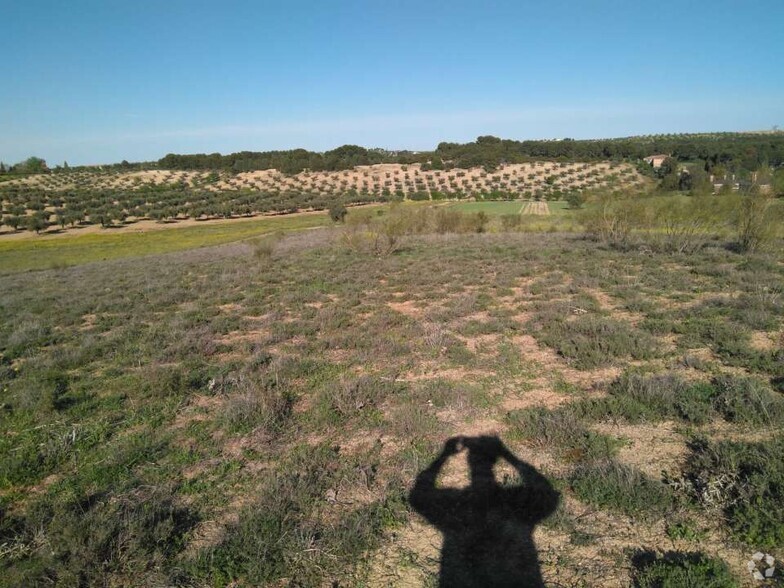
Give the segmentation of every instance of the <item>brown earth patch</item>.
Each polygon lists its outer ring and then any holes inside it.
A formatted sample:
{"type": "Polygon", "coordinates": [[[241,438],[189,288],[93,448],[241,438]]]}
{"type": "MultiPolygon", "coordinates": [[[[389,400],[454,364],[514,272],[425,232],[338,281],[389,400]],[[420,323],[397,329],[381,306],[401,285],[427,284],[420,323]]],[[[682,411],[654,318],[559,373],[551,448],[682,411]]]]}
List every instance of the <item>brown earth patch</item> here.
{"type": "Polygon", "coordinates": [[[455,337],[464,343],[469,350],[473,353],[486,349],[499,342],[500,336],[496,334],[487,334],[468,337],[455,334],[455,337]]]}
{"type": "Polygon", "coordinates": [[[681,436],[675,431],[676,423],[666,421],[653,424],[597,424],[591,427],[601,433],[628,440],[628,444],[620,449],[618,457],[619,461],[640,470],[654,479],[661,479],[662,471],[671,472],[680,471],[680,467],[688,452],[686,444],[681,436]]]}
{"type": "Polygon", "coordinates": [[[751,335],[750,345],[756,350],[763,351],[772,351],[784,346],[784,331],[779,333],[771,333],[760,331],[754,331],[751,335]]]}
{"type": "Polygon", "coordinates": [[[238,343],[242,343],[247,341],[264,339],[270,336],[270,331],[267,329],[256,329],[254,330],[240,330],[231,332],[216,338],[218,344],[231,346],[238,343]]]}
{"type": "Polygon", "coordinates": [[[172,428],[179,429],[187,427],[190,423],[204,421],[212,417],[220,411],[225,399],[220,396],[196,395],[190,397],[189,401],[183,408],[178,411],[172,424],[172,428]]]}
{"type": "Polygon", "coordinates": [[[421,319],[427,310],[417,306],[417,301],[409,300],[404,302],[387,302],[388,307],[395,311],[415,319],[421,319]]]}
{"type": "Polygon", "coordinates": [[[535,407],[542,407],[550,409],[556,408],[565,403],[572,401],[574,397],[553,391],[546,383],[544,383],[539,378],[536,385],[533,389],[518,393],[512,396],[505,397],[500,406],[506,411],[510,411],[530,408],[535,407]]]}
{"type": "Polygon", "coordinates": [[[513,343],[518,346],[525,360],[533,362],[545,373],[554,374],[560,374],[562,380],[588,391],[596,390],[620,376],[621,369],[613,366],[591,370],[580,371],[572,368],[553,350],[540,346],[534,337],[530,335],[518,335],[512,338],[513,343]]]}
{"type": "Polygon", "coordinates": [[[93,313],[89,313],[82,316],[82,323],[79,328],[80,331],[85,331],[90,330],[94,328],[97,322],[97,315],[93,313]]]}
{"type": "Polygon", "coordinates": [[[400,375],[397,379],[406,382],[414,382],[432,379],[443,379],[457,381],[476,381],[493,375],[492,372],[481,370],[471,370],[464,368],[441,368],[439,362],[423,362],[416,367],[400,375]]]}

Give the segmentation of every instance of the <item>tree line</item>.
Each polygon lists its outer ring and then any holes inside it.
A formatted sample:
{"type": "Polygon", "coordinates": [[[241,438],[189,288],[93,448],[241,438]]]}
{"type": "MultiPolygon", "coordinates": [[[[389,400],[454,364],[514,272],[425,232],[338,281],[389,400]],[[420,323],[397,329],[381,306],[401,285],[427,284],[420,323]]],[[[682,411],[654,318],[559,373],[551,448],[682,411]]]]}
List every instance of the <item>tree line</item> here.
{"type": "Polygon", "coordinates": [[[275,169],[287,174],[295,174],[305,170],[318,171],[335,171],[351,169],[356,166],[384,163],[420,163],[434,169],[485,167],[495,168],[504,163],[520,163],[537,159],[576,161],[621,160],[638,161],[652,154],[666,154],[680,162],[699,162],[708,173],[715,167],[751,171],[765,165],[776,167],[784,165],[784,132],[761,133],[676,134],[593,140],[512,140],[489,136],[482,136],[469,143],[440,143],[434,151],[389,151],[346,145],[321,153],[302,149],[256,152],[246,151],[224,155],[218,153],[185,155],[169,154],[157,161],[157,168],[176,170],[225,170],[239,172],[275,169]]]}
{"type": "MultiPolygon", "coordinates": [[[[769,166],[776,168],[784,166],[784,132],[763,133],[723,133],[658,135],[596,140],[514,140],[482,135],[472,142],[462,143],[441,142],[434,151],[390,151],[382,149],[369,149],[355,145],[345,145],[322,153],[300,149],[257,152],[245,151],[223,155],[219,153],[205,154],[168,154],[156,162],[118,163],[100,166],[74,167],[70,170],[114,170],[127,171],[145,169],[188,170],[222,170],[235,173],[274,169],[286,174],[296,174],[306,170],[317,171],[338,171],[352,169],[357,166],[384,163],[412,164],[419,163],[426,169],[441,169],[483,167],[492,170],[505,163],[522,163],[533,160],[585,161],[622,160],[637,162],[652,154],[668,154],[675,162],[699,164],[709,174],[715,169],[741,173],[769,166]]],[[[1,164],[0,172],[26,174],[69,170],[67,164],[51,170],[42,158],[33,157],[14,165],[1,164]]]]}
{"type": "Polygon", "coordinates": [[[653,154],[668,154],[677,162],[690,162],[703,164],[705,170],[710,172],[716,166],[748,171],[752,171],[766,165],[777,167],[784,165],[784,133],[717,133],[713,134],[688,134],[594,140],[530,140],[524,141],[506,140],[491,136],[483,136],[471,143],[440,143],[434,153],[444,161],[449,161],[456,167],[496,166],[501,163],[520,163],[532,159],[603,160],[609,159],[637,161],[653,154]]]}
{"type": "Polygon", "coordinates": [[[186,155],[169,154],[159,160],[157,165],[160,169],[183,170],[229,170],[237,173],[241,172],[274,169],[287,174],[295,174],[305,170],[320,171],[335,171],[352,169],[356,166],[367,165],[389,162],[398,162],[399,154],[377,149],[368,149],[354,145],[346,145],[322,153],[299,149],[280,151],[252,152],[246,151],[224,155],[218,153],[186,155]]]}

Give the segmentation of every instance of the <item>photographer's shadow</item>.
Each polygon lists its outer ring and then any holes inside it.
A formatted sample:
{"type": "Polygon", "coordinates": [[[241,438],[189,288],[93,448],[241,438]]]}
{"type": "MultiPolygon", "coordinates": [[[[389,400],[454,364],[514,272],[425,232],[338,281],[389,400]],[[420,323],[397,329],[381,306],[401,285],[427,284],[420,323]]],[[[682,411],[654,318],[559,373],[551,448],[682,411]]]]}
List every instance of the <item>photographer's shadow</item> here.
{"type": "Polygon", "coordinates": [[[456,437],[448,440],[439,456],[418,477],[409,497],[410,506],[443,533],[439,586],[443,588],[465,587],[530,586],[543,586],[533,534],[534,526],[555,511],[560,496],[546,478],[530,465],[516,458],[496,436],[456,437]],[[446,461],[466,449],[470,473],[470,486],[466,488],[436,488],[436,480],[446,461]],[[495,478],[493,466],[504,459],[516,470],[519,478],[510,485],[500,485],[495,478]]]}

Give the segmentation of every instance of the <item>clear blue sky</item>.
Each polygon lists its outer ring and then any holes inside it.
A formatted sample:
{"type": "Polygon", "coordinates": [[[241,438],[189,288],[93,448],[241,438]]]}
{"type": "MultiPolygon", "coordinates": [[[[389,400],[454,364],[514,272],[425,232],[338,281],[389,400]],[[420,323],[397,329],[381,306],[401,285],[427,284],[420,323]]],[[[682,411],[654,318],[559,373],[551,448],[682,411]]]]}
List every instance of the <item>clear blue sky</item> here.
{"type": "Polygon", "coordinates": [[[158,159],[167,153],[222,152],[302,147],[321,151],[346,143],[395,148],[431,149],[441,140],[466,141],[487,133],[507,138],[602,137],[667,132],[767,129],[784,123],[784,1],[522,1],[496,2],[366,0],[262,1],[18,1],[0,0],[0,161],[15,162],[36,154],[52,165],[66,160],[71,164],[158,159]]]}

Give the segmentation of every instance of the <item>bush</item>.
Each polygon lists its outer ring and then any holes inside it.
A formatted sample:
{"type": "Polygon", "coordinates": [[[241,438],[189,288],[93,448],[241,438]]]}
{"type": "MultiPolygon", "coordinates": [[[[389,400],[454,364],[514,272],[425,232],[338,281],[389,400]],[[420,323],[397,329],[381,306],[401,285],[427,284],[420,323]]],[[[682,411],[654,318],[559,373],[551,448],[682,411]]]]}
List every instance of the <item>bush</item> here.
{"type": "Polygon", "coordinates": [[[770,390],[761,382],[753,378],[724,375],[713,379],[715,394],[712,399],[713,406],[727,421],[757,425],[779,425],[784,424],[784,398],[770,390]]]}
{"type": "Polygon", "coordinates": [[[594,197],[596,204],[582,213],[580,219],[587,233],[592,235],[608,245],[624,249],[629,246],[632,231],[638,224],[638,219],[641,209],[640,205],[635,201],[629,198],[623,198],[607,193],[602,193],[594,197]]]}
{"type": "Polygon", "coordinates": [[[329,210],[329,214],[330,218],[333,222],[344,222],[348,212],[345,206],[341,203],[336,203],[331,206],[329,210]]]}
{"type": "Polygon", "coordinates": [[[625,373],[609,386],[608,397],[578,402],[571,408],[582,417],[623,419],[630,422],[655,421],[670,418],[676,418],[696,424],[707,422],[713,413],[710,401],[713,391],[711,385],[700,383],[687,383],[674,374],[668,373],[652,375],[645,375],[634,373],[625,373]]]}
{"type": "Polygon", "coordinates": [[[34,546],[27,555],[20,554],[21,561],[14,567],[4,569],[4,580],[10,585],[22,586],[45,585],[79,586],[117,584],[168,585],[172,582],[165,571],[174,557],[182,551],[188,533],[199,519],[188,508],[177,504],[170,488],[138,486],[123,493],[115,493],[111,498],[100,494],[81,495],[64,502],[37,503],[28,513],[25,520],[16,522],[15,540],[34,546]]]}
{"type": "Polygon", "coordinates": [[[251,244],[253,248],[253,253],[256,258],[260,260],[270,260],[281,237],[277,234],[273,234],[253,240],[251,244]]]}
{"type": "Polygon", "coordinates": [[[341,420],[350,418],[364,409],[369,409],[375,406],[396,389],[394,382],[369,376],[361,376],[359,377],[344,377],[338,382],[323,389],[319,395],[319,402],[327,412],[341,420]]]}
{"type": "Polygon", "coordinates": [[[247,431],[253,429],[259,429],[269,434],[273,434],[280,431],[290,414],[293,402],[293,398],[287,390],[278,385],[277,378],[259,378],[243,375],[238,378],[233,392],[229,395],[223,408],[223,419],[232,430],[247,431]]]}
{"type": "Polygon", "coordinates": [[[457,211],[451,211],[447,209],[440,208],[435,211],[434,218],[435,232],[439,234],[450,233],[460,232],[463,221],[463,214],[457,211]]]}
{"type": "Polygon", "coordinates": [[[677,419],[698,425],[703,424],[719,416],[730,422],[767,426],[784,423],[784,400],[760,381],[753,378],[726,375],[718,376],[710,382],[686,382],[676,375],[671,373],[644,375],[636,373],[625,373],[610,386],[607,397],[574,403],[569,409],[581,417],[623,419],[630,422],[655,421],[666,419],[677,419]]]}
{"type": "Polygon", "coordinates": [[[489,219],[488,215],[484,212],[481,211],[468,217],[469,225],[472,231],[477,233],[481,233],[485,232],[489,219]]]}
{"type": "Polygon", "coordinates": [[[676,505],[675,497],[671,489],[660,481],[654,480],[635,469],[612,461],[602,463],[584,464],[578,465],[570,477],[570,485],[572,489],[581,500],[600,507],[618,511],[631,516],[638,515],[646,516],[651,515],[662,517],[676,505]]]}
{"type": "Polygon", "coordinates": [[[505,214],[501,216],[501,221],[502,227],[504,231],[510,231],[518,229],[520,227],[522,222],[522,218],[520,214],[505,214]]]}
{"type": "Polygon", "coordinates": [[[395,231],[390,231],[390,224],[369,223],[365,225],[350,225],[341,233],[340,242],[349,249],[357,253],[370,254],[378,256],[385,256],[394,253],[400,246],[400,235],[395,231]]]}
{"type": "Polygon", "coordinates": [[[539,407],[533,409],[511,412],[508,418],[516,433],[536,443],[544,445],[555,445],[566,459],[576,462],[605,459],[613,456],[621,444],[617,439],[588,430],[579,421],[575,415],[565,410],[550,410],[539,407]]]}
{"type": "Polygon", "coordinates": [[[675,552],[664,554],[660,559],[649,553],[638,554],[632,559],[636,570],[633,575],[634,588],[736,588],[739,584],[732,575],[727,565],[722,559],[712,558],[700,553],[679,553],[675,552]]]}
{"type": "Polygon", "coordinates": [[[737,233],[739,249],[743,252],[751,252],[763,249],[770,245],[775,237],[778,220],[777,216],[771,208],[772,197],[755,189],[742,196],[735,216],[735,226],[737,233]]]}
{"type": "Polygon", "coordinates": [[[784,438],[780,435],[772,439],[755,443],[729,441],[713,442],[702,439],[695,440],[691,445],[692,452],[687,463],[686,474],[693,497],[704,505],[722,508],[729,526],[734,536],[754,549],[784,546],[784,462],[781,458],[784,453],[784,438]]]}
{"type": "Polygon", "coordinates": [[[585,196],[581,192],[574,191],[567,193],[566,200],[570,209],[578,209],[582,208],[586,200],[585,196]]]}
{"type": "Polygon", "coordinates": [[[650,232],[648,238],[651,245],[664,252],[690,254],[699,250],[725,224],[728,213],[725,206],[726,199],[705,195],[686,198],[672,196],[649,200],[653,214],[650,226],[645,228],[650,232]]]}
{"type": "Polygon", "coordinates": [[[545,316],[535,334],[539,341],[554,349],[561,355],[574,363],[577,369],[589,369],[604,365],[619,357],[630,357],[634,359],[650,359],[655,353],[655,342],[652,337],[622,322],[600,316],[584,315],[573,318],[562,316],[545,316]]]}

